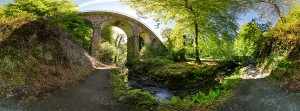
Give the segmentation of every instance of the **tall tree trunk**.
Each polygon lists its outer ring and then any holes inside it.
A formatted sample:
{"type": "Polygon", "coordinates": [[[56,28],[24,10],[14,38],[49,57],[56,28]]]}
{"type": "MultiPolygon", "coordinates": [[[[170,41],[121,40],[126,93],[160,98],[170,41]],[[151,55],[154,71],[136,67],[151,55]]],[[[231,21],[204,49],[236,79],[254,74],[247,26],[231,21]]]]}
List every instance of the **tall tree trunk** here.
{"type": "Polygon", "coordinates": [[[283,13],[281,12],[280,8],[276,2],[274,1],[276,0],[270,0],[271,4],[274,6],[276,11],[280,18],[283,23],[286,23],[286,20],[283,13]]]}
{"type": "MultiPolygon", "coordinates": [[[[118,50],[118,39],[120,39],[120,36],[118,35],[115,42],[115,46],[117,49],[118,50]]],[[[115,55],[114,61],[115,63],[117,62],[117,56],[118,56],[118,53],[115,55]]],[[[119,40],[119,41],[121,41],[119,40]]],[[[119,42],[119,43],[121,43],[119,42]]]]}
{"type": "Polygon", "coordinates": [[[180,52],[180,60],[185,61],[186,61],[186,57],[185,56],[186,52],[185,48],[186,50],[186,35],[183,35],[184,42],[183,43],[183,48],[180,52]]]}
{"type": "Polygon", "coordinates": [[[196,21],[195,22],[195,42],[196,46],[195,55],[195,60],[196,58],[195,63],[201,63],[201,61],[199,55],[199,49],[198,36],[198,25],[196,21]]]}

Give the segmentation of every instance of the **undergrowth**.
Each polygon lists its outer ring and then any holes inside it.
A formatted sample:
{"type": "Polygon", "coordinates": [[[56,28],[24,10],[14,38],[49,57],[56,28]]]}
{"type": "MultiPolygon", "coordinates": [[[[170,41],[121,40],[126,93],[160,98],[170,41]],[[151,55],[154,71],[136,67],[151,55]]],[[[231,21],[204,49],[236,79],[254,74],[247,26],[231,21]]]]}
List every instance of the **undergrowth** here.
{"type": "Polygon", "coordinates": [[[58,36],[60,36],[58,32],[59,28],[47,28],[48,23],[40,19],[35,21],[28,21],[20,26],[12,30],[8,36],[2,41],[0,41],[0,78],[1,82],[0,87],[0,93],[1,97],[10,99],[23,104],[42,98],[52,93],[57,90],[62,89],[79,81],[80,80],[85,78],[89,72],[90,69],[85,68],[73,63],[69,62],[65,56],[64,57],[63,51],[59,45],[52,45],[55,44],[59,44],[57,40],[58,36]]]}
{"type": "Polygon", "coordinates": [[[236,89],[237,84],[239,81],[240,73],[238,69],[230,76],[225,77],[223,80],[220,80],[219,85],[215,87],[210,89],[208,92],[204,92],[200,91],[196,94],[188,95],[184,97],[173,96],[170,100],[162,100],[156,101],[155,96],[150,94],[149,92],[145,92],[139,89],[134,89],[126,84],[124,81],[124,74],[121,73],[123,69],[119,68],[110,70],[110,74],[111,78],[111,83],[114,89],[114,93],[117,99],[121,102],[126,104],[132,108],[136,110],[149,111],[173,111],[184,110],[182,111],[191,110],[201,110],[201,111],[205,110],[209,111],[216,110],[221,107],[221,105],[231,97],[236,89]]]}
{"type": "Polygon", "coordinates": [[[0,93],[1,97],[11,99],[21,103],[26,103],[47,96],[55,91],[66,87],[77,82],[85,77],[88,73],[90,69],[83,68],[77,64],[73,64],[64,56],[62,48],[59,45],[58,39],[62,33],[66,33],[67,36],[86,49],[89,49],[91,42],[91,36],[92,32],[90,27],[81,18],[77,13],[76,5],[68,0],[44,0],[40,1],[32,0],[15,0],[17,1],[10,2],[0,7],[0,93]]]}
{"type": "Polygon", "coordinates": [[[300,34],[299,36],[300,28],[300,6],[295,6],[289,12],[286,17],[287,22],[283,23],[279,20],[277,23],[271,30],[267,31],[264,35],[264,40],[260,41],[260,46],[262,46],[258,51],[258,58],[257,58],[259,65],[263,72],[271,74],[267,79],[274,83],[279,85],[281,87],[293,92],[300,93],[300,74],[299,76],[300,68],[299,58],[300,52],[300,34]]]}

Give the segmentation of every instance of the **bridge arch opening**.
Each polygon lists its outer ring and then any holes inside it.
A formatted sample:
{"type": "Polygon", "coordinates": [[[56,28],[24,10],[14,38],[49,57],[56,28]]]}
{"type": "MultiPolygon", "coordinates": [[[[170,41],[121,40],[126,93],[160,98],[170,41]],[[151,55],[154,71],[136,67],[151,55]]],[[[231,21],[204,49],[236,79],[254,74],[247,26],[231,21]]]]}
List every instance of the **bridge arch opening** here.
{"type": "Polygon", "coordinates": [[[93,44],[95,45],[95,41],[98,45],[96,46],[101,46],[96,49],[95,54],[99,58],[103,58],[100,56],[102,56],[108,52],[104,52],[106,51],[110,52],[109,51],[108,49],[103,49],[103,47],[107,47],[108,46],[103,46],[103,43],[107,37],[105,37],[105,29],[109,28],[113,29],[111,31],[112,35],[108,35],[108,36],[112,36],[113,42],[110,44],[112,45],[116,48],[114,61],[122,64],[127,62],[128,60],[132,60],[137,58],[139,58],[134,55],[139,55],[140,48],[144,46],[145,42],[144,40],[145,36],[143,35],[144,38],[135,32],[138,32],[132,27],[133,26],[125,21],[124,21],[116,19],[111,19],[109,20],[104,21],[98,26],[100,30],[93,30],[96,31],[100,31],[99,38],[101,39],[95,39],[93,44]],[[141,47],[136,47],[138,46],[135,44],[137,44],[141,47]],[[126,58],[126,61],[123,59],[126,58]],[[125,55],[126,57],[123,56],[125,55]]]}
{"type": "MultiPolygon", "coordinates": [[[[90,11],[86,12],[81,12],[79,13],[83,18],[84,19],[88,21],[92,24],[93,32],[91,51],[91,55],[95,56],[95,54],[100,53],[104,53],[100,51],[95,51],[100,47],[97,47],[101,44],[100,40],[104,38],[101,37],[101,31],[106,27],[117,27],[123,30],[125,33],[127,40],[127,62],[131,62],[131,61],[136,59],[140,59],[140,52],[142,48],[143,47],[147,46],[148,47],[155,47],[153,48],[160,47],[166,49],[165,47],[159,39],[157,35],[148,27],[140,21],[140,20],[122,13],[110,11],[90,11]],[[158,44],[157,46],[156,46],[152,44],[155,39],[158,44]]],[[[162,51],[166,53],[166,50],[162,51]]],[[[156,52],[159,53],[161,52],[156,52]]]]}

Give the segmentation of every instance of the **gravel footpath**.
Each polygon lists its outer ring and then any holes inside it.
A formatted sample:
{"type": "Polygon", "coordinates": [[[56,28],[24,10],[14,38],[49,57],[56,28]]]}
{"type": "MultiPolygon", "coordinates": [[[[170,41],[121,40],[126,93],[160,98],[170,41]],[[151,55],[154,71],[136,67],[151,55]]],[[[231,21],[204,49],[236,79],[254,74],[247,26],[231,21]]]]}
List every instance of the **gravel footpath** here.
{"type": "Polygon", "coordinates": [[[241,81],[241,83],[237,92],[221,110],[224,111],[300,111],[300,98],[295,96],[289,95],[289,94],[278,87],[270,85],[263,79],[264,75],[261,75],[256,68],[252,65],[251,65],[246,68],[245,73],[242,78],[244,78],[245,79],[241,81]]]}
{"type": "Polygon", "coordinates": [[[56,93],[51,97],[42,101],[35,103],[24,108],[25,111],[119,111],[119,109],[125,110],[125,109],[121,107],[113,97],[112,90],[109,83],[109,69],[102,69],[94,72],[85,80],[85,82],[79,85],[63,91],[60,91],[56,93]]]}

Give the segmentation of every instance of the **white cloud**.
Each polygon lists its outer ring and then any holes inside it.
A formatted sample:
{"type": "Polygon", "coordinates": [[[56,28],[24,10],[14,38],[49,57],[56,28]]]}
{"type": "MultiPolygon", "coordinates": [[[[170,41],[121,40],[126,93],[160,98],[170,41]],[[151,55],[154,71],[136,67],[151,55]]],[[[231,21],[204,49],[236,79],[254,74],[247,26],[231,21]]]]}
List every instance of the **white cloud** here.
{"type": "Polygon", "coordinates": [[[93,1],[89,1],[82,4],[80,4],[79,9],[83,8],[87,6],[99,3],[104,3],[111,2],[120,1],[118,0],[91,0],[93,1]]]}

